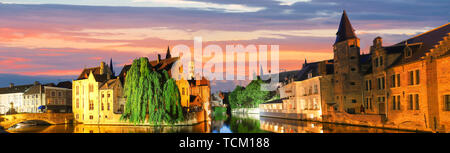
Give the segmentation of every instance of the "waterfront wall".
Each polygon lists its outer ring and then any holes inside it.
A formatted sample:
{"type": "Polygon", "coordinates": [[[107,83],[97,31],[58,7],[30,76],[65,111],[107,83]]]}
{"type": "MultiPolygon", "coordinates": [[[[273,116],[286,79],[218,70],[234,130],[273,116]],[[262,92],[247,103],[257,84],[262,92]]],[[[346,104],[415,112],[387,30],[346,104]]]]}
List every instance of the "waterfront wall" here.
{"type": "Polygon", "coordinates": [[[260,113],[260,109],[258,108],[236,108],[231,110],[233,114],[234,113],[238,113],[251,114],[258,114],[260,113]]]}
{"type": "Polygon", "coordinates": [[[361,114],[351,114],[344,112],[328,112],[327,115],[323,115],[322,118],[310,118],[305,114],[290,113],[274,112],[260,112],[260,116],[266,117],[270,117],[288,119],[299,120],[320,122],[329,123],[351,125],[372,127],[390,129],[406,130],[417,131],[424,131],[429,132],[433,131],[423,123],[414,119],[406,121],[401,122],[391,121],[387,120],[383,115],[361,114]]]}

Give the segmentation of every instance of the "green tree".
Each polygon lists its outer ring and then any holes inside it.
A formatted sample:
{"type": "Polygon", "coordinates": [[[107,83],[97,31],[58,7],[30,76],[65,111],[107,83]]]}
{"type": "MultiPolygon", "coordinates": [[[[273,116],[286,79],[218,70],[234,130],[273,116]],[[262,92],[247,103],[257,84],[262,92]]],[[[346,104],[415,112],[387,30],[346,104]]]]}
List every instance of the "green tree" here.
{"type": "Polygon", "coordinates": [[[159,124],[163,122],[173,123],[181,121],[185,118],[184,117],[181,106],[179,91],[174,79],[169,78],[168,72],[164,70],[164,71],[160,73],[156,71],[152,71],[151,67],[149,64],[148,58],[142,57],[144,58],[135,59],[130,69],[127,73],[126,80],[125,78],[124,92],[126,99],[126,103],[124,112],[121,117],[121,120],[127,120],[132,123],[141,123],[145,122],[148,113],[148,122],[150,123],[159,124]],[[164,76],[160,75],[163,73],[164,76]]]}

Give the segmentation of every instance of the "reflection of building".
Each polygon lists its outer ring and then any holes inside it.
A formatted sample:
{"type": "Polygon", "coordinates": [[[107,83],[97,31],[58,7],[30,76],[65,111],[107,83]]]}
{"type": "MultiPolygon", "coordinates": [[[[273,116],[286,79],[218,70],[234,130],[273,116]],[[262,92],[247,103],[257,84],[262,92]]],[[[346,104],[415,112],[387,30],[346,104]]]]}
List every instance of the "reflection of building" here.
{"type": "Polygon", "coordinates": [[[15,85],[11,83],[9,87],[0,88],[0,114],[3,114],[8,113],[12,106],[14,111],[19,113],[23,111],[23,95],[27,89],[34,85],[33,84],[29,85],[23,85],[15,86],[15,85]]]}
{"type": "Polygon", "coordinates": [[[65,82],[60,82],[56,86],[52,83],[43,85],[38,82],[35,83],[35,85],[26,90],[23,96],[24,101],[23,106],[23,111],[21,112],[29,113],[52,112],[59,113],[72,112],[72,93],[71,88],[72,86],[70,81],[65,82]]]}

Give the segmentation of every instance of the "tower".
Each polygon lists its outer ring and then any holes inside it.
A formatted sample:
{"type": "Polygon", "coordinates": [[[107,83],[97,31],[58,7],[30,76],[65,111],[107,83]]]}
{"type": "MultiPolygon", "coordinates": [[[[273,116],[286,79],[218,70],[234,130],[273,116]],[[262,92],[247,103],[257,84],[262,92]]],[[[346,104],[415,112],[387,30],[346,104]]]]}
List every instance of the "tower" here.
{"type": "Polygon", "coordinates": [[[166,59],[167,59],[171,58],[170,49],[170,47],[168,46],[166,54],[166,59]]]}
{"type": "Polygon", "coordinates": [[[334,54],[334,79],[335,99],[338,106],[338,111],[345,111],[349,113],[359,113],[362,102],[361,89],[362,83],[363,78],[360,72],[360,40],[356,36],[345,11],[344,9],[336,36],[336,40],[333,46],[334,54]]]}
{"type": "Polygon", "coordinates": [[[110,60],[110,66],[109,64],[111,72],[113,77],[115,76],[115,74],[113,66],[112,57],[110,60]]]}

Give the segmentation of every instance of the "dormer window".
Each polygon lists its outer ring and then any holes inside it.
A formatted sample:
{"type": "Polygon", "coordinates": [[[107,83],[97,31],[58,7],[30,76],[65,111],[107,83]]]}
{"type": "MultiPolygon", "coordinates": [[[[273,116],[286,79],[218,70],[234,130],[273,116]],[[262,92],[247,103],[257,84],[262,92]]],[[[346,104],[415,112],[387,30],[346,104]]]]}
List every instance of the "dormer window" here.
{"type": "Polygon", "coordinates": [[[312,72],[308,73],[308,78],[312,78],[312,73],[310,73],[312,72]]]}
{"type": "Polygon", "coordinates": [[[411,57],[412,55],[412,49],[410,47],[406,47],[405,50],[405,57],[411,57]]]}

